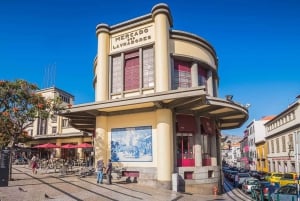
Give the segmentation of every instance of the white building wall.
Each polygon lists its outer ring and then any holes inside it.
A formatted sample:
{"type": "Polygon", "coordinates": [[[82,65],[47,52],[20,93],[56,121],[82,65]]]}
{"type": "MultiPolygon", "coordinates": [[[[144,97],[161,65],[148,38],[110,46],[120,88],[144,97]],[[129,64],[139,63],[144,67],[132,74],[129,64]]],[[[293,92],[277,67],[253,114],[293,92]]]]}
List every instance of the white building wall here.
{"type": "Polygon", "coordinates": [[[290,105],[287,109],[282,112],[273,119],[265,124],[266,132],[266,139],[268,146],[269,151],[268,156],[269,167],[270,171],[283,172],[292,172],[296,171],[299,172],[299,168],[297,168],[296,161],[295,153],[296,143],[296,134],[299,132],[300,135],[300,109],[299,105],[300,101],[298,99],[294,104],[290,105]]]}

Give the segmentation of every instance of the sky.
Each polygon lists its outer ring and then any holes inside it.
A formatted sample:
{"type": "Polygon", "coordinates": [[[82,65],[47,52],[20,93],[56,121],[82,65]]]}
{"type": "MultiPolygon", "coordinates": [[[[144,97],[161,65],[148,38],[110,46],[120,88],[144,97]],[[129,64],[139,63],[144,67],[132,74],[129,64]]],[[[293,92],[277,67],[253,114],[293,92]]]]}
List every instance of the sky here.
{"type": "Polygon", "coordinates": [[[252,104],[249,108],[249,119],[240,128],[222,131],[223,134],[242,135],[246,127],[254,120],[260,120],[263,116],[277,115],[295,101],[300,92],[300,0],[187,0],[183,1],[169,0],[162,1],[150,0],[112,0],[108,1],[88,0],[2,0],[0,4],[0,80],[10,80],[23,79],[36,84],[40,89],[55,86],[68,92],[75,96],[75,104],[94,102],[93,75],[93,62],[97,53],[97,40],[95,31],[97,24],[104,23],[111,26],[149,13],[156,4],[165,3],[169,6],[173,20],[173,29],[193,33],[208,41],[216,50],[219,61],[218,73],[219,77],[219,97],[224,99],[226,95],[233,95],[233,101],[242,104],[252,104]]]}

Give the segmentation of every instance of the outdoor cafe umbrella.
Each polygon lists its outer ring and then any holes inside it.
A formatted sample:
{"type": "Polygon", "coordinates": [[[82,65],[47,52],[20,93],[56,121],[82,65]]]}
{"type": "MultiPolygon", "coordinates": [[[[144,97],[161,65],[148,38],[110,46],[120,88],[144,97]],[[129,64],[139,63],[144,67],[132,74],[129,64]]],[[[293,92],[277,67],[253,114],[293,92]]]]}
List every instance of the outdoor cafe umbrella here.
{"type": "Polygon", "coordinates": [[[59,148],[60,146],[50,143],[45,143],[47,144],[42,144],[34,146],[33,148],[43,148],[47,149],[54,148],[59,148]]]}
{"type": "MultiPolygon", "coordinates": [[[[73,149],[77,148],[77,146],[73,144],[64,144],[66,145],[62,145],[61,148],[64,149],[73,149]]],[[[66,152],[67,156],[66,154],[67,158],[70,156],[71,151],[69,150],[66,152]]]]}
{"type": "Polygon", "coordinates": [[[77,146],[72,144],[66,144],[64,145],[63,145],[60,147],[66,149],[77,148],[77,146]]]}
{"type": "MultiPolygon", "coordinates": [[[[47,144],[42,144],[34,146],[33,148],[45,149],[60,148],[60,146],[50,143],[45,143],[47,144]]],[[[50,151],[47,153],[49,159],[49,153],[50,151]]],[[[39,155],[40,155],[41,158],[41,151],[39,155]]]]}
{"type": "Polygon", "coordinates": [[[92,148],[93,146],[91,144],[87,143],[83,143],[76,146],[78,148],[92,148]]]}

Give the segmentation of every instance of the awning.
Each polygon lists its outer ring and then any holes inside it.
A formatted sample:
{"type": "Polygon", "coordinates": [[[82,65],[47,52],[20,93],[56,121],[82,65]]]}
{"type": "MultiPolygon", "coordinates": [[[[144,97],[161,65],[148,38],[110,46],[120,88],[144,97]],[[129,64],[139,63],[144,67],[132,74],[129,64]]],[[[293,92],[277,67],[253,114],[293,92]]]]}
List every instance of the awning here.
{"type": "Polygon", "coordinates": [[[161,108],[167,108],[171,109],[178,114],[195,115],[208,117],[216,120],[218,128],[223,129],[228,129],[239,128],[248,118],[248,109],[240,104],[232,101],[208,96],[204,87],[196,87],[196,88],[173,90],[172,91],[149,94],[144,95],[138,98],[134,97],[123,98],[91,103],[76,105],[59,115],[69,118],[72,126],[80,130],[93,133],[95,131],[96,121],[96,117],[102,115],[110,116],[123,114],[127,114],[139,112],[154,111],[161,108]]]}

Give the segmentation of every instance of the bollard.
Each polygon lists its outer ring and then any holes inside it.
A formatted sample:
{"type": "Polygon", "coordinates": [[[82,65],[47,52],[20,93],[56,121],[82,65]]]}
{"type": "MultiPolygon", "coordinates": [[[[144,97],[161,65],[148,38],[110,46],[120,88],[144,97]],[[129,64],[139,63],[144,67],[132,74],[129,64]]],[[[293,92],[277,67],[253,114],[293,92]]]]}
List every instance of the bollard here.
{"type": "Polygon", "coordinates": [[[213,195],[217,195],[218,191],[218,187],[216,186],[214,186],[213,189],[213,195]]]}

